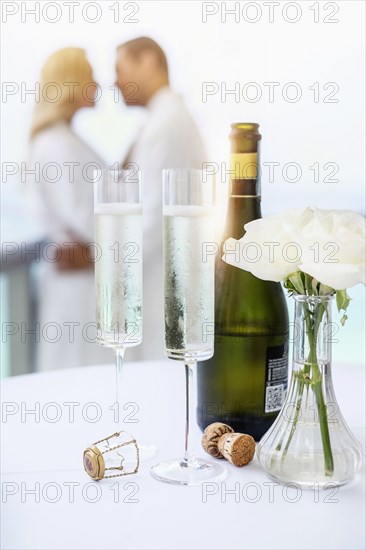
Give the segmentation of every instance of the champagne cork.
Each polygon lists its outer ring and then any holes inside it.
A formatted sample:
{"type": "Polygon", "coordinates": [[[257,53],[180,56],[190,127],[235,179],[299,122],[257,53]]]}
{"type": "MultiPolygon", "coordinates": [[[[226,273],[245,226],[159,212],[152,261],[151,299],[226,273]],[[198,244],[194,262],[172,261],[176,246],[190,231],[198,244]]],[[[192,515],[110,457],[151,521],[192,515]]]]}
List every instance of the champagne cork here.
{"type": "Polygon", "coordinates": [[[255,440],[249,434],[233,433],[226,433],[221,436],[218,441],[218,450],[222,456],[223,456],[230,462],[236,466],[241,467],[246,465],[252,461],[255,451],[255,440]]]}
{"type": "Polygon", "coordinates": [[[223,423],[216,422],[206,427],[203,434],[202,439],[202,446],[205,451],[212,456],[216,458],[223,458],[223,454],[219,451],[218,444],[221,437],[225,434],[229,434],[234,431],[231,427],[223,423]]]}

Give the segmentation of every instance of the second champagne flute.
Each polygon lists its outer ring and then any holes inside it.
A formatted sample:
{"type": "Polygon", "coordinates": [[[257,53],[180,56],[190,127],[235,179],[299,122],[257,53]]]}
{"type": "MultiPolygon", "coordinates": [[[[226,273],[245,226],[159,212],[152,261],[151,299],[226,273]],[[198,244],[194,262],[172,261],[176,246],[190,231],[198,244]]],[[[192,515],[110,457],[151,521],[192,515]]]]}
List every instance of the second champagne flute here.
{"type": "Polygon", "coordinates": [[[214,256],[212,252],[215,236],[214,201],[214,181],[202,170],[163,170],[163,183],[164,250],[165,324],[165,334],[166,350],[168,357],[182,362],[185,366],[186,382],[186,419],[185,450],[183,458],[164,461],[154,466],[151,470],[152,476],[161,481],[184,485],[196,485],[209,480],[222,480],[226,475],[227,469],[220,463],[196,458],[193,453],[191,431],[195,405],[193,393],[195,387],[194,378],[197,360],[203,361],[212,357],[214,350],[214,256]]]}

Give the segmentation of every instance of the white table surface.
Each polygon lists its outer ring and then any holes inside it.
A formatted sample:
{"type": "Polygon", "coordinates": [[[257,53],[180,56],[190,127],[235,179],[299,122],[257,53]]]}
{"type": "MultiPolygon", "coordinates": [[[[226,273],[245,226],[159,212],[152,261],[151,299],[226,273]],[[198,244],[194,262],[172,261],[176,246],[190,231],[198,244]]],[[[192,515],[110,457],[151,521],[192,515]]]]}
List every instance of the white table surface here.
{"type": "MultiPolygon", "coordinates": [[[[181,456],[184,426],[184,373],[181,364],[167,361],[144,363],[127,363],[124,371],[125,401],[138,403],[137,423],[115,424],[111,406],[114,389],[114,370],[112,366],[88,367],[15,377],[2,381],[3,411],[13,409],[14,415],[2,416],[1,460],[2,464],[2,513],[1,548],[10,549],[206,549],[360,549],[365,547],[365,478],[363,470],[352,483],[333,491],[299,490],[276,485],[267,478],[255,459],[249,466],[239,469],[228,464],[229,476],[225,482],[205,488],[173,486],[155,481],[149,474],[149,468],[156,460],[181,456]],[[114,432],[124,427],[138,438],[156,443],[159,449],[159,456],[151,462],[143,462],[138,475],[94,482],[85,474],[82,464],[83,449],[91,443],[114,432]],[[24,414],[27,409],[38,409],[40,415],[24,414]],[[39,496],[39,503],[36,495],[26,492],[33,489],[39,496]],[[102,417],[93,422],[98,410],[102,417]],[[58,421],[52,422],[56,414],[61,415],[58,421]],[[216,493],[204,495],[209,489],[216,493]],[[74,406],[74,420],[70,414],[74,406]]],[[[364,446],[364,368],[360,365],[334,365],[334,382],[339,404],[347,421],[364,446]]],[[[200,433],[195,425],[196,455],[202,454],[199,443],[200,433]]]]}

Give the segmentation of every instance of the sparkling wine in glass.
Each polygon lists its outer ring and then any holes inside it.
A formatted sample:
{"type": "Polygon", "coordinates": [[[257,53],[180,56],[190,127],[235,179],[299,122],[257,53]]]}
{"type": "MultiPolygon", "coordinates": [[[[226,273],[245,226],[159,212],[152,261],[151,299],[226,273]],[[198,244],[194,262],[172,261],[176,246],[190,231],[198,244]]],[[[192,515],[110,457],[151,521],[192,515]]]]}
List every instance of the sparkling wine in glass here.
{"type": "Polygon", "coordinates": [[[214,257],[212,251],[215,238],[214,199],[214,182],[203,170],[170,170],[163,171],[163,179],[164,257],[165,327],[166,352],[169,358],[180,361],[184,364],[186,379],[186,419],[185,450],[183,458],[164,461],[151,468],[151,475],[161,481],[184,485],[196,485],[209,480],[222,480],[226,475],[226,468],[218,462],[195,458],[190,435],[191,422],[195,417],[194,411],[195,403],[192,389],[196,387],[194,380],[197,360],[203,361],[212,357],[214,350],[214,257]]]}
{"type": "MultiPolygon", "coordinates": [[[[122,408],[122,374],[125,352],[127,348],[139,345],[142,341],[142,224],[141,181],[140,172],[133,170],[106,169],[94,171],[95,193],[95,207],[94,211],[96,251],[95,273],[96,310],[98,333],[97,340],[99,344],[114,349],[116,368],[116,401],[118,408],[118,418],[122,408]]],[[[156,449],[152,446],[140,445],[141,460],[150,458],[156,454],[156,449]]]]}

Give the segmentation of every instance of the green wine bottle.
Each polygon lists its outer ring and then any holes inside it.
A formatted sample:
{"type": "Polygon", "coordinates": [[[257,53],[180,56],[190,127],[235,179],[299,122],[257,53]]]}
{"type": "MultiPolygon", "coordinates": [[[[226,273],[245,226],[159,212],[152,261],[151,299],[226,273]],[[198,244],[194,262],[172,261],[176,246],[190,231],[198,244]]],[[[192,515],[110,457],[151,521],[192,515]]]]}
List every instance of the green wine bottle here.
{"type": "Polygon", "coordinates": [[[218,421],[229,424],[235,431],[250,434],[258,441],[274,422],[283,403],[287,389],[288,371],[288,313],[285,298],[280,283],[260,280],[250,273],[225,263],[222,259],[223,243],[229,236],[238,239],[244,235],[244,224],[261,217],[261,202],[259,157],[261,136],[258,131],[259,125],[252,123],[237,123],[231,125],[231,154],[230,171],[231,177],[228,210],[221,248],[216,259],[215,300],[215,349],[213,358],[198,364],[198,397],[197,420],[202,431],[210,423],[218,421]]]}

